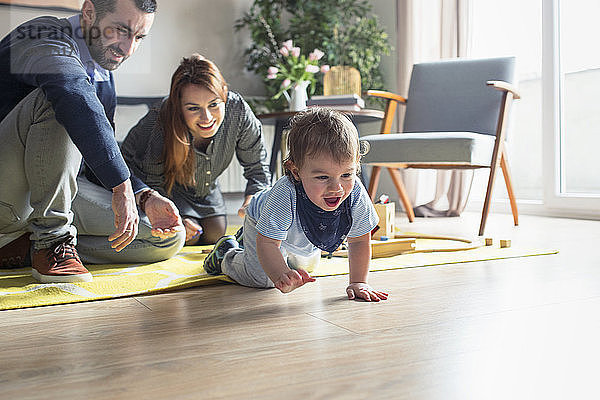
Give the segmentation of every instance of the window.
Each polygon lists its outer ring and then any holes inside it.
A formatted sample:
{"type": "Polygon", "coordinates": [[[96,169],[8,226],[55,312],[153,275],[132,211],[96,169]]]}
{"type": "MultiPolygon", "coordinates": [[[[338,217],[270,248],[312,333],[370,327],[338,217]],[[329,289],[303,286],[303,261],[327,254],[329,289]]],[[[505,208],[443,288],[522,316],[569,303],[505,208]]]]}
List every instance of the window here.
{"type": "MultiPolygon", "coordinates": [[[[474,58],[508,56],[515,56],[517,61],[516,65],[515,84],[523,98],[513,103],[507,141],[508,160],[514,180],[515,192],[520,200],[533,200],[541,203],[543,196],[542,173],[542,116],[541,112],[542,80],[542,24],[541,1],[504,0],[501,5],[495,0],[477,0],[471,2],[472,22],[470,29],[469,55],[474,58]]],[[[502,176],[499,176],[494,191],[494,199],[508,199],[502,176]]],[[[488,170],[481,170],[476,175],[475,185],[481,185],[485,188],[488,176],[488,170]]],[[[484,189],[478,192],[486,194],[484,189]]]]}
{"type": "Polygon", "coordinates": [[[600,13],[600,2],[587,0],[562,0],[559,5],[559,32],[561,115],[560,138],[560,193],[571,194],[579,194],[587,196],[600,195],[600,175],[594,167],[598,159],[598,152],[600,148],[600,101],[598,101],[598,92],[600,88],[600,53],[593,44],[600,35],[600,26],[597,22],[597,17],[600,13]]]}
{"type": "MultiPolygon", "coordinates": [[[[600,148],[600,102],[597,97],[600,87],[600,52],[595,49],[595,39],[600,36],[600,25],[595,21],[600,13],[600,2],[593,0],[505,0],[500,4],[494,0],[472,0],[471,5],[469,56],[478,58],[512,55],[517,57],[516,83],[523,98],[515,102],[508,134],[508,156],[520,209],[529,212],[569,216],[600,217],[600,179],[595,162],[600,148]]],[[[501,201],[507,198],[502,180],[498,178],[494,198],[501,201]]],[[[487,177],[479,172],[473,185],[483,185],[487,177]]]]}

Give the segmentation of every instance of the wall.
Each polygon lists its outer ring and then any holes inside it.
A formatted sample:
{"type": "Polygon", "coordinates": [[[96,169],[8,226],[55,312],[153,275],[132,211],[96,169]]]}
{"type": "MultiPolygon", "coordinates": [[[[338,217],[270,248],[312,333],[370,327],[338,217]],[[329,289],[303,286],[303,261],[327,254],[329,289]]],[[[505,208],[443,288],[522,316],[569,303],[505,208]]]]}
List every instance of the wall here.
{"type": "MultiPolygon", "coordinates": [[[[388,34],[388,40],[391,46],[393,47],[389,56],[383,56],[382,60],[381,69],[384,78],[385,90],[397,93],[404,96],[408,93],[399,93],[397,77],[397,71],[398,65],[396,52],[397,46],[397,15],[396,0],[368,0],[372,6],[373,14],[377,17],[379,22],[388,34]]],[[[397,205],[395,210],[401,210],[397,192],[390,178],[388,173],[384,171],[381,175],[377,193],[381,194],[384,193],[389,195],[391,201],[395,201],[397,205]]],[[[380,133],[380,123],[370,123],[359,126],[359,131],[361,135],[380,133]]],[[[363,168],[364,177],[362,182],[368,183],[369,173],[370,168],[363,168]]],[[[396,129],[397,123],[395,122],[392,130],[396,129]]]]}
{"type": "Polygon", "coordinates": [[[244,63],[243,52],[250,38],[246,35],[238,34],[233,28],[235,21],[249,8],[250,0],[174,0],[167,2],[163,0],[159,5],[159,9],[148,42],[144,43],[138,54],[124,65],[119,72],[117,79],[120,94],[135,95],[162,95],[168,92],[170,77],[183,56],[196,52],[200,53],[211,59],[218,65],[231,88],[247,95],[262,95],[262,85],[243,68],[244,63]]]}
{"type": "Polygon", "coordinates": [[[370,0],[372,7],[373,13],[377,18],[380,24],[388,34],[388,40],[392,48],[391,52],[389,56],[383,56],[381,65],[381,69],[384,79],[386,90],[393,92],[398,92],[397,71],[398,64],[396,55],[397,41],[397,34],[396,29],[397,17],[396,0],[370,0]]]}
{"type": "Polygon", "coordinates": [[[0,6],[0,35],[3,37],[18,25],[23,22],[41,15],[52,15],[58,17],[66,17],[71,15],[74,13],[66,12],[51,11],[31,8],[11,7],[2,5],[4,6],[0,6]]]}

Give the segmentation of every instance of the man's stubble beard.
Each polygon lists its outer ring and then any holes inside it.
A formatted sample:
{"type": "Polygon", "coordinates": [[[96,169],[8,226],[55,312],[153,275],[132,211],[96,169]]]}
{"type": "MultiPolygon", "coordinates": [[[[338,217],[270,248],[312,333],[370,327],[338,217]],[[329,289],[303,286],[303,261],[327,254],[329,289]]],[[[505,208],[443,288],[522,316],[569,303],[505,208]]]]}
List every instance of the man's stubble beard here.
{"type": "Polygon", "coordinates": [[[103,68],[110,71],[116,70],[128,57],[124,56],[123,60],[119,62],[116,62],[107,58],[106,53],[111,49],[121,56],[123,54],[118,47],[118,45],[104,46],[100,29],[98,25],[94,24],[86,33],[86,41],[91,56],[94,61],[103,68]],[[94,35],[91,35],[90,32],[94,32],[94,35]]]}

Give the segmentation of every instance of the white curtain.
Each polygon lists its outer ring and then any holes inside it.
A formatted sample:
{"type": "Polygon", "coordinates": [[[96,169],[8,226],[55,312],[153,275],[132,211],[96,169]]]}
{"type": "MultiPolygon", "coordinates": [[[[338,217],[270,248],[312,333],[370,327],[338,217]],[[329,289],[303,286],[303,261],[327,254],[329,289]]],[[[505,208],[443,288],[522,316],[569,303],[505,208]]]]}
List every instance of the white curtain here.
{"type": "MultiPolygon", "coordinates": [[[[400,94],[407,95],[412,65],[421,62],[433,61],[445,58],[468,57],[470,39],[469,30],[470,8],[470,0],[396,0],[397,8],[397,26],[398,82],[400,94]]],[[[403,169],[402,173],[404,182],[417,216],[458,216],[465,209],[473,178],[473,170],[417,170],[403,169]]],[[[403,119],[403,109],[401,108],[397,119],[401,128],[403,119]]]]}

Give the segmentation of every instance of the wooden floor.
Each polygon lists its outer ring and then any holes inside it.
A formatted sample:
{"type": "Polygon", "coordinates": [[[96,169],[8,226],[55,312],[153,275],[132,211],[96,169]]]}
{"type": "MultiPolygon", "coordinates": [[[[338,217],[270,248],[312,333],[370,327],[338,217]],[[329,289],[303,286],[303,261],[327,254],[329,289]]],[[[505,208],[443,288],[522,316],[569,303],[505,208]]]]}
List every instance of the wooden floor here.
{"type": "MultiPolygon", "coordinates": [[[[600,387],[597,383],[600,357],[600,221],[589,221],[521,216],[521,226],[514,229],[510,215],[491,215],[486,236],[511,239],[514,245],[530,245],[559,248],[557,255],[371,273],[370,283],[391,293],[390,300],[377,304],[345,300],[346,276],[322,278],[286,296],[274,290],[256,290],[229,284],[200,287],[166,294],[57,306],[0,312],[0,399],[49,399],[60,398],[107,399],[548,399],[600,399],[600,387]]],[[[478,227],[478,215],[468,214],[456,219],[421,219],[410,225],[400,218],[401,229],[440,234],[474,235],[478,227]]]]}

